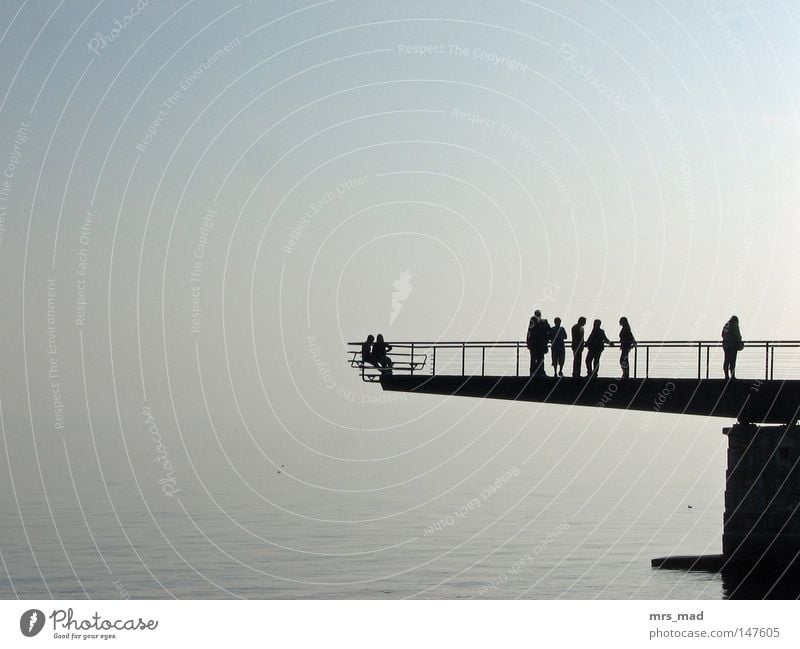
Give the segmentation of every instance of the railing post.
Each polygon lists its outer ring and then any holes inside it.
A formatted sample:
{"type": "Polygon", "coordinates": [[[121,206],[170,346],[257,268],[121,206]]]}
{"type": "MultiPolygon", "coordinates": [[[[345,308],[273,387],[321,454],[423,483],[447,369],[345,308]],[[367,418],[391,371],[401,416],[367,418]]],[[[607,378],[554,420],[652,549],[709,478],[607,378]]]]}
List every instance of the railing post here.
{"type": "Polygon", "coordinates": [[[698,361],[697,368],[698,375],[697,377],[699,381],[702,377],[701,376],[702,352],[702,342],[698,342],[698,361]]]}
{"type": "Polygon", "coordinates": [[[646,348],[646,366],[645,370],[646,370],[645,378],[649,378],[649,351],[650,349],[649,344],[646,348]]]}
{"type": "Polygon", "coordinates": [[[765,342],[765,380],[769,380],[769,353],[770,347],[769,342],[765,342]]]}
{"type": "Polygon", "coordinates": [[[519,368],[520,352],[520,348],[519,341],[517,341],[516,344],[516,367],[515,376],[519,377],[519,368]]]}
{"type": "Polygon", "coordinates": [[[466,347],[465,346],[465,342],[462,342],[462,364],[461,362],[462,368],[462,377],[465,376],[465,351],[466,347]]]}
{"type": "Polygon", "coordinates": [[[482,346],[481,370],[481,376],[484,376],[485,364],[485,346],[482,346]]]}
{"type": "Polygon", "coordinates": [[[770,371],[770,380],[774,379],[774,352],[775,348],[771,346],[770,352],[771,356],[770,371]]]}
{"type": "Polygon", "coordinates": [[[410,373],[413,377],[414,373],[414,357],[415,343],[411,342],[411,358],[410,373]]]}
{"type": "Polygon", "coordinates": [[[436,375],[436,347],[434,344],[432,351],[432,375],[436,375]]]}
{"type": "Polygon", "coordinates": [[[706,346],[706,379],[709,379],[710,363],[710,346],[706,346]]]}

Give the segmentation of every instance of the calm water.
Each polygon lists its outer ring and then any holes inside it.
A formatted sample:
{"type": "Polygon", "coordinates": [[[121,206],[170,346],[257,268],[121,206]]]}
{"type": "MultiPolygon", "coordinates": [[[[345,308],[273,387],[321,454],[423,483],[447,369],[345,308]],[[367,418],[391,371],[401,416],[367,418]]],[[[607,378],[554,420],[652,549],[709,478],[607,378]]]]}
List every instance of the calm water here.
{"type": "MultiPolygon", "coordinates": [[[[733,587],[718,575],[650,570],[650,559],[661,555],[720,553],[724,471],[724,438],[718,433],[698,439],[706,446],[668,455],[658,434],[616,430],[614,437],[592,437],[598,430],[554,440],[532,434],[509,445],[494,437],[495,457],[466,445],[461,470],[440,469],[411,479],[379,463],[344,465],[337,486],[319,490],[303,483],[314,475],[287,465],[280,473],[262,460],[195,454],[190,464],[176,449],[176,473],[181,491],[171,499],[159,488],[160,466],[129,441],[126,456],[113,441],[93,444],[87,438],[49,446],[39,443],[42,480],[25,438],[11,444],[3,460],[0,592],[4,598],[117,598],[481,598],[720,598],[733,587]],[[8,456],[16,458],[14,473],[8,475],[8,456]]],[[[678,437],[667,442],[682,449],[694,436],[678,437]]]]}

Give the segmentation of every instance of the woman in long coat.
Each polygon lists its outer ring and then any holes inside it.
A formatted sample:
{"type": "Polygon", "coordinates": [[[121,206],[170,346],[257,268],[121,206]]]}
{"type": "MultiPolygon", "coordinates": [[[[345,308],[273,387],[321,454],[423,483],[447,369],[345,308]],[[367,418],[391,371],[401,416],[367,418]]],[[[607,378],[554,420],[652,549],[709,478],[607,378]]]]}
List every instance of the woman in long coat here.
{"type": "Polygon", "coordinates": [[[725,379],[735,379],[735,370],[738,351],[742,350],[744,346],[739,326],[739,320],[734,314],[723,327],[721,335],[724,355],[723,368],[725,379]]]}
{"type": "Polygon", "coordinates": [[[621,328],[619,336],[620,352],[620,364],[622,371],[622,379],[629,379],[629,354],[632,348],[636,346],[636,342],[629,323],[627,317],[621,317],[619,321],[621,328]]]}

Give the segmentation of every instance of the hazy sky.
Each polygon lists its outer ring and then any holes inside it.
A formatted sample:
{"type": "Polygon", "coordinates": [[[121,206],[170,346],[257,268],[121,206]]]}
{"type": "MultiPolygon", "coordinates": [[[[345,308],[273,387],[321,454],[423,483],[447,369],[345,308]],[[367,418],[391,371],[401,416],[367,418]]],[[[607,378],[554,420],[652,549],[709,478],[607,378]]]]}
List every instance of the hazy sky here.
{"type": "MultiPolygon", "coordinates": [[[[798,5],[790,2],[695,2],[360,1],[119,2],[3,2],[0,6],[0,166],[0,266],[3,275],[0,404],[12,463],[22,468],[16,480],[67,480],[63,452],[87,458],[87,475],[109,462],[140,484],[146,498],[162,498],[147,412],[155,419],[185,495],[198,478],[256,484],[261,471],[284,462],[299,490],[382,489],[425,477],[445,486],[491,453],[479,444],[457,458],[468,438],[448,433],[467,420],[473,433],[495,425],[512,433],[531,425],[570,432],[590,420],[609,428],[627,415],[418,397],[386,404],[360,403],[382,393],[359,382],[345,362],[345,342],[382,331],[389,339],[520,339],[534,307],[571,325],[579,315],[603,318],[614,335],[618,316],[627,314],[639,339],[717,338],[723,321],[737,312],[745,338],[798,338],[800,272],[797,261],[800,148],[798,5]],[[392,321],[392,292],[405,270],[410,274],[408,295],[392,321]]],[[[714,423],[710,443],[717,453],[722,443],[714,423]]],[[[677,417],[655,425],[671,431],[677,417]]]]}

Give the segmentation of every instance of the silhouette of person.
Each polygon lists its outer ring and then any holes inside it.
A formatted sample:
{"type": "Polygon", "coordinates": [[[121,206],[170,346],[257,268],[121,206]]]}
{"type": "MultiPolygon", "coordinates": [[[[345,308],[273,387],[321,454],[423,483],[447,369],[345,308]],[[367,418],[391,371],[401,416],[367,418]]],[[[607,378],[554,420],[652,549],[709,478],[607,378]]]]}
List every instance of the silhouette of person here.
{"type": "Polygon", "coordinates": [[[550,326],[548,322],[541,317],[541,311],[537,309],[530,321],[526,340],[526,344],[530,351],[531,357],[531,365],[530,372],[531,376],[547,376],[544,367],[544,357],[547,352],[550,326]]]}
{"type": "Polygon", "coordinates": [[[571,346],[573,353],[573,365],[572,374],[573,378],[580,378],[581,374],[582,357],[584,348],[584,326],[587,320],[582,315],[578,320],[576,324],[571,327],[571,346]]]}
{"type": "Polygon", "coordinates": [[[378,365],[373,352],[373,346],[374,336],[370,334],[361,346],[361,350],[362,364],[370,364],[377,367],[378,365]]]}
{"type": "Polygon", "coordinates": [[[723,351],[724,355],[723,368],[725,379],[736,379],[735,374],[735,368],[738,351],[742,350],[744,347],[740,330],[738,317],[734,315],[724,324],[721,335],[723,351]]]}
{"type": "Polygon", "coordinates": [[[599,368],[600,357],[605,345],[613,346],[613,344],[607,337],[601,326],[601,320],[595,319],[593,323],[593,328],[588,337],[585,344],[587,351],[586,364],[588,377],[593,377],[597,375],[599,368]]]}
{"type": "Polygon", "coordinates": [[[392,373],[393,362],[388,355],[388,352],[393,348],[385,342],[382,334],[378,334],[375,342],[372,348],[372,353],[376,363],[383,370],[390,374],[392,373]]]}
{"type": "Polygon", "coordinates": [[[629,354],[632,348],[637,344],[628,321],[627,317],[621,317],[619,321],[621,328],[619,335],[620,355],[620,364],[622,371],[622,379],[629,379],[629,354]]]}
{"type": "Polygon", "coordinates": [[[529,321],[526,337],[526,345],[530,354],[530,376],[535,376],[537,366],[536,363],[536,353],[534,350],[535,330],[537,326],[536,316],[532,316],[529,321]]]}
{"type": "Polygon", "coordinates": [[[552,364],[555,376],[563,377],[563,369],[565,358],[565,350],[566,330],[561,325],[561,319],[557,316],[554,320],[554,325],[549,332],[549,339],[551,343],[551,350],[552,364]]]}

